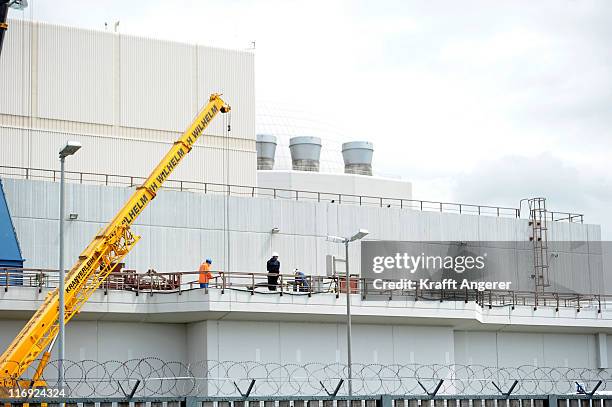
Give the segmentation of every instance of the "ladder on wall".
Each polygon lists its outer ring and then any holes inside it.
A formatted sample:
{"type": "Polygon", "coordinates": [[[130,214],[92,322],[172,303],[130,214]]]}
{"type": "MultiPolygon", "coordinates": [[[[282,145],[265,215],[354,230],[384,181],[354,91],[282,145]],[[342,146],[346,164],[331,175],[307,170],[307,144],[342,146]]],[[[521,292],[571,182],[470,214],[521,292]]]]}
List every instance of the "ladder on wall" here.
{"type": "Polygon", "coordinates": [[[549,277],[548,250],[548,239],[547,235],[548,231],[547,220],[546,199],[541,197],[536,198],[532,198],[528,200],[529,212],[529,225],[531,228],[531,234],[530,239],[533,243],[534,271],[533,277],[535,281],[536,290],[544,290],[544,288],[550,286],[549,277]]]}

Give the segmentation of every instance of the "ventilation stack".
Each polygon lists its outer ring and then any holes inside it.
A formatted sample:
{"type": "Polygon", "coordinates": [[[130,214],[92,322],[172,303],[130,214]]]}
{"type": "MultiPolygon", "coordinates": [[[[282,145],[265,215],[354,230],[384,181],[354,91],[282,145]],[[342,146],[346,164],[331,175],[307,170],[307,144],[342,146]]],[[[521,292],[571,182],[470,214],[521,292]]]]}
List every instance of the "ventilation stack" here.
{"type": "Polygon", "coordinates": [[[263,134],[258,134],[256,142],[257,158],[257,170],[272,170],[274,166],[275,158],[275,153],[277,144],[277,140],[275,136],[271,135],[263,134]]]}
{"type": "Polygon", "coordinates": [[[290,146],[289,144],[292,160],[292,166],[293,170],[319,172],[319,164],[321,148],[321,139],[317,137],[294,137],[290,139],[290,146]]]}
{"type": "Polygon", "coordinates": [[[372,175],[372,167],[373,145],[371,142],[363,141],[353,141],[342,144],[342,151],[345,167],[345,173],[349,174],[372,175]]]}

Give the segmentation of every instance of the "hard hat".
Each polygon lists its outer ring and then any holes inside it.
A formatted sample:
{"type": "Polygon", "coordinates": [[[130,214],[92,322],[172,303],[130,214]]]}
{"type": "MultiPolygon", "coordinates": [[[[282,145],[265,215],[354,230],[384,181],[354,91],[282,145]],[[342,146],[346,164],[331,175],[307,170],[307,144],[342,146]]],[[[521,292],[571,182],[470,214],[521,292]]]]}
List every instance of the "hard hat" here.
{"type": "Polygon", "coordinates": [[[272,257],[279,257],[279,256],[278,252],[273,252],[272,255],[272,257]]]}
{"type": "Polygon", "coordinates": [[[212,259],[208,258],[206,259],[206,263],[212,264],[212,259]]]}

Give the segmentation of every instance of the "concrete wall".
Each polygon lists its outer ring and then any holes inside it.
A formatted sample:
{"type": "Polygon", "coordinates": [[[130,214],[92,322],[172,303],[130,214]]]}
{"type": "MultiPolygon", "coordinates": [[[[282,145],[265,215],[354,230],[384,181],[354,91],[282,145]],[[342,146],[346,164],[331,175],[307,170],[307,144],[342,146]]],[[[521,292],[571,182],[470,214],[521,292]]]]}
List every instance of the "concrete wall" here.
{"type": "MultiPolygon", "coordinates": [[[[531,290],[533,281],[529,277],[533,272],[528,250],[530,230],[526,220],[509,218],[418,211],[396,208],[367,207],[349,204],[281,199],[242,197],[163,190],[135,224],[134,230],[143,237],[136,247],[126,259],[126,266],[143,272],[150,268],[160,271],[195,271],[203,258],[213,257],[215,270],[265,272],[265,262],[272,251],[279,251],[283,272],[290,273],[296,266],[307,274],[326,275],[325,257],[329,254],[344,258],[342,246],[325,241],[327,235],[350,235],[360,228],[369,229],[368,239],[385,240],[496,241],[523,243],[493,244],[489,249],[495,256],[501,276],[516,282],[514,289],[531,290]],[[274,227],[279,228],[279,233],[270,233],[274,227]]],[[[6,195],[27,267],[57,268],[58,183],[6,178],[4,182],[6,195]]],[[[550,240],[560,241],[583,240],[593,244],[561,247],[558,258],[551,259],[552,289],[585,293],[612,292],[603,283],[599,226],[556,222],[551,225],[550,240]]],[[[67,259],[75,259],[94,235],[114,214],[128,198],[133,189],[93,185],[67,184],[67,213],[78,213],[78,220],[66,222],[66,241],[67,259]]],[[[360,256],[360,245],[352,245],[350,257],[357,273],[360,256]]]]}
{"type": "Polygon", "coordinates": [[[594,368],[598,368],[598,355],[596,335],[590,334],[555,334],[523,332],[514,332],[454,331],[454,346],[455,362],[459,364],[478,364],[488,366],[499,366],[516,367],[524,365],[564,367],[575,367],[580,366],[594,368]]]}
{"type": "MultiPolygon", "coordinates": [[[[211,320],[184,324],[119,322],[115,321],[73,321],[67,328],[67,360],[123,361],[135,358],[156,357],[166,361],[195,362],[202,360],[272,362],[285,364],[328,363],[346,363],[346,332],[344,324],[258,321],[221,321],[211,320]]],[[[521,365],[598,368],[597,334],[567,334],[534,332],[462,331],[442,326],[353,324],[353,361],[358,364],[463,364],[499,367],[517,367],[521,365]]],[[[0,319],[0,349],[5,349],[26,321],[0,319]]],[[[609,348],[608,364],[612,363],[611,353],[609,348]]],[[[612,343],[609,334],[607,343],[612,343]]]]}
{"type": "MultiPolygon", "coordinates": [[[[323,200],[339,199],[333,195],[341,194],[354,196],[345,196],[341,198],[351,202],[360,202],[357,196],[395,198],[408,200],[412,199],[412,183],[403,180],[353,174],[344,174],[317,172],[296,171],[259,170],[257,174],[257,187],[297,190],[302,191],[315,191],[323,193],[323,200]]],[[[362,198],[362,204],[380,205],[379,199],[362,198]]],[[[279,191],[278,196],[292,198],[291,193],[279,191]]],[[[384,204],[391,204],[399,207],[399,202],[385,200],[384,204]]],[[[316,195],[309,198],[317,198],[316,195]]]]}
{"type": "Polygon", "coordinates": [[[187,161],[173,175],[173,179],[255,185],[256,179],[254,71],[254,55],[249,52],[213,48],[200,45],[179,43],[21,20],[10,20],[11,32],[6,38],[0,65],[0,142],[4,148],[0,149],[0,165],[49,169],[58,169],[57,152],[68,139],[80,141],[84,148],[69,160],[68,170],[144,177],[191,122],[196,113],[206,104],[211,93],[223,93],[226,101],[232,105],[232,129],[229,134],[221,117],[213,121],[187,161]]]}
{"type": "MultiPolygon", "coordinates": [[[[283,322],[240,321],[208,321],[206,325],[206,338],[197,338],[197,341],[206,340],[209,360],[243,360],[291,364],[318,363],[346,363],[346,328],[344,324],[283,322]]],[[[353,329],[353,362],[366,364],[375,363],[387,364],[432,363],[448,364],[454,362],[453,339],[453,329],[449,327],[431,326],[406,326],[354,324],[353,329]]]]}
{"type": "MultiPolygon", "coordinates": [[[[183,324],[161,324],[107,321],[88,321],[78,320],[70,322],[66,331],[66,359],[75,361],[86,360],[102,361],[115,360],[121,361],[149,357],[159,357],[165,360],[187,362],[189,357],[187,346],[187,326],[183,324]]],[[[8,320],[0,317],[0,349],[4,350],[27,322],[24,320],[8,320]]]]}

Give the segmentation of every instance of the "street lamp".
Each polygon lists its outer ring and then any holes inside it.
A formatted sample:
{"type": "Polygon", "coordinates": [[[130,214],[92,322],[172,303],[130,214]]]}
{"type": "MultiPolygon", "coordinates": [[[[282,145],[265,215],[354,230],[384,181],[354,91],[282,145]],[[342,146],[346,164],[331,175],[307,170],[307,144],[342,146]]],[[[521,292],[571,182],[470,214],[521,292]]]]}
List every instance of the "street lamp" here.
{"type": "Polygon", "coordinates": [[[63,389],[64,379],[64,368],[63,364],[65,357],[65,301],[64,297],[65,285],[64,252],[64,226],[65,204],[65,158],[76,153],[81,147],[81,143],[74,141],[68,141],[64,147],[59,151],[60,165],[60,201],[59,224],[59,306],[58,359],[58,386],[60,390],[63,389]]]}
{"type": "Polygon", "coordinates": [[[349,243],[361,239],[370,233],[365,229],[360,229],[357,233],[350,238],[328,235],[326,240],[335,243],[340,243],[345,245],[345,264],[346,286],[346,293],[347,333],[347,356],[348,378],[348,390],[349,396],[352,396],[352,324],[351,319],[350,296],[349,260],[349,243]]]}

